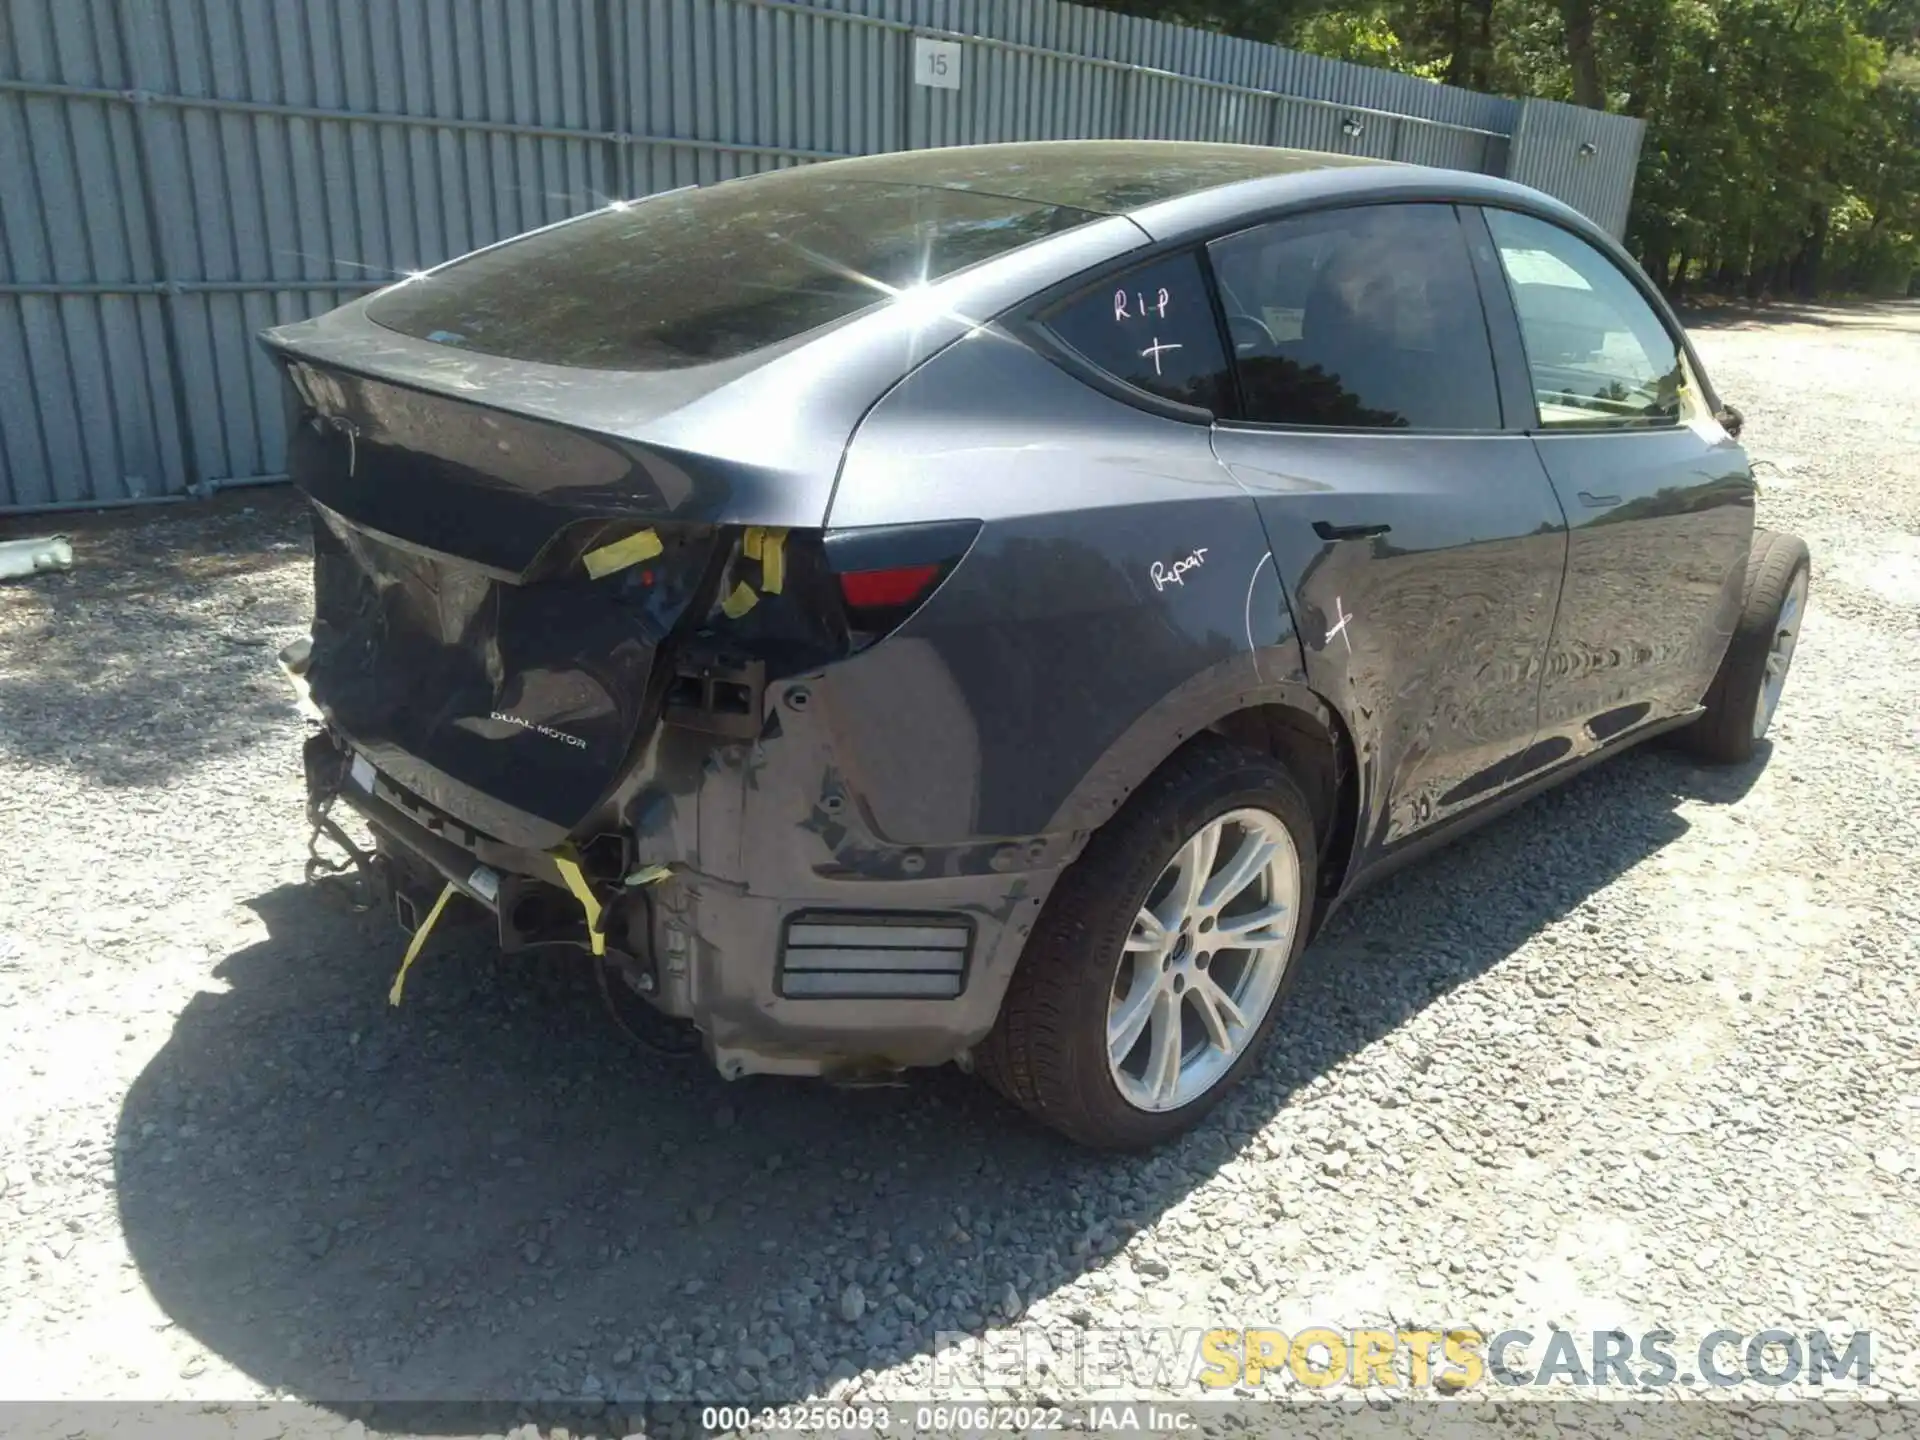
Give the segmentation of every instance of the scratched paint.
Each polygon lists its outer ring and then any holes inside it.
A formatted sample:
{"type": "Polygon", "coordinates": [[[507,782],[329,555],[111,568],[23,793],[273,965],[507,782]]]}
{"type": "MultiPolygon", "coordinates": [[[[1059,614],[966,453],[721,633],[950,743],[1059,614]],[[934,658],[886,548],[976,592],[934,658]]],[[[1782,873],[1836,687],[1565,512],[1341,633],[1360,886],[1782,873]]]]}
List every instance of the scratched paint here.
{"type": "Polygon", "coordinates": [[[1342,639],[1348,653],[1352,653],[1351,639],[1348,631],[1350,621],[1355,617],[1344,612],[1343,601],[1336,595],[1335,612],[1336,623],[1327,630],[1324,645],[1330,647],[1332,640],[1337,637],[1342,639]]]}

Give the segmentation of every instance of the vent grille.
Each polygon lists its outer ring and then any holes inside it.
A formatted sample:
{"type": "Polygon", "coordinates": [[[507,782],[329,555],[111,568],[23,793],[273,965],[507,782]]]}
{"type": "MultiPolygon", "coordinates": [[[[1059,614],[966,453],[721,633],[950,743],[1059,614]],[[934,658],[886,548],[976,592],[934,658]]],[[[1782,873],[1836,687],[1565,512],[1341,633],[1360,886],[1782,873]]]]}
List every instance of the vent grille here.
{"type": "Polygon", "coordinates": [[[816,911],[789,916],[782,948],[778,980],[779,994],[796,999],[952,999],[963,992],[973,928],[965,916],[816,911]]]}

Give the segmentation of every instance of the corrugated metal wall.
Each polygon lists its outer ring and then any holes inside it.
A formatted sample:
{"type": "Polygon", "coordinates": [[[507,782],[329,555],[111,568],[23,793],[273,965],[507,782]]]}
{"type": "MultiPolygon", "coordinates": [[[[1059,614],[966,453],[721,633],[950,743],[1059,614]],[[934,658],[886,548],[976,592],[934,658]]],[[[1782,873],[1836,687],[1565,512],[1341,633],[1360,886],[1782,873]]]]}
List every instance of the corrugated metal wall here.
{"type": "Polygon", "coordinates": [[[1644,123],[1552,101],[1531,99],[1520,102],[1507,176],[1564,199],[1617,237],[1624,234],[1644,131],[1644,123]]]}
{"type": "Polygon", "coordinates": [[[1620,229],[1630,196],[1639,122],[1443,87],[1402,75],[1051,0],[372,0],[0,0],[0,511],[145,501],[277,478],[285,464],[277,385],[251,337],[263,327],[327,309],[407,271],[624,196],[833,156],[994,140],[1118,136],[1220,139],[1341,150],[1525,177],[1620,229]],[[911,83],[915,36],[961,41],[961,85],[943,90],[911,83]]]}

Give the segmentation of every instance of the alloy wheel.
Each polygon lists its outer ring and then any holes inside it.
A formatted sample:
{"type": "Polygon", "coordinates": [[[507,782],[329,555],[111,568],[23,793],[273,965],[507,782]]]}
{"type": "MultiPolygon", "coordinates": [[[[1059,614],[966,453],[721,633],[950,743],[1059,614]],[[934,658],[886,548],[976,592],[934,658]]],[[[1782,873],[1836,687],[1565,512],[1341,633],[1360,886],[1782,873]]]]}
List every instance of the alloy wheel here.
{"type": "Polygon", "coordinates": [[[1752,736],[1756,741],[1766,734],[1782,694],[1801,626],[1808,588],[1808,576],[1804,567],[1796,576],[1783,603],[1775,627],[1775,634],[1767,655],[1753,720],[1752,736]]]}
{"type": "Polygon", "coordinates": [[[1280,818],[1262,809],[1243,807],[1209,821],[1178,850],[1151,888],[1123,946],[1108,1004],[1107,1037],[1110,1074],[1126,1102],[1143,1111],[1168,1111],[1192,1103],[1219,1083],[1257,1034],[1289,964],[1300,911],[1300,860],[1291,836],[1280,818]]]}

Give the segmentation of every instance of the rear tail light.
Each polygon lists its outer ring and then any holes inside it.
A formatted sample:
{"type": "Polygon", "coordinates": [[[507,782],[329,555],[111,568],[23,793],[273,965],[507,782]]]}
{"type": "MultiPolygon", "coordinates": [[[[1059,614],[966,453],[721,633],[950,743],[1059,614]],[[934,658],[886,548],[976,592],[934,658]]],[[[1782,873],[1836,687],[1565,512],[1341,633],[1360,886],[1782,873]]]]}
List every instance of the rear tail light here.
{"type": "Polygon", "coordinates": [[[981,529],[976,520],[827,531],[823,541],[829,567],[836,575],[849,626],[857,644],[870,644],[902,624],[936,589],[966,553],[981,529]]]}
{"type": "Polygon", "coordinates": [[[881,609],[917,604],[941,577],[942,567],[937,564],[922,564],[884,569],[843,573],[839,577],[842,595],[851,611],[881,609]]]}

